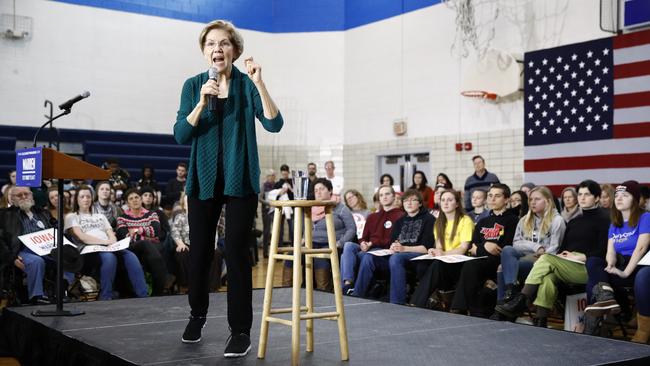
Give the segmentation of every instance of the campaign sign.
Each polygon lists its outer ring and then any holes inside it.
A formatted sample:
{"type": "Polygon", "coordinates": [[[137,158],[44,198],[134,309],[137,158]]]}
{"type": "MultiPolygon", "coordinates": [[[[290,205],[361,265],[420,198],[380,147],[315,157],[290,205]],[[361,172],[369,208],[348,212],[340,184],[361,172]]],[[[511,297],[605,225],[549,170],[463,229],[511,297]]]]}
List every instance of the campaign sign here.
{"type": "MultiPolygon", "coordinates": [[[[19,240],[34,253],[40,256],[44,256],[49,254],[55,246],[55,241],[56,233],[54,228],[50,228],[36,232],[18,236],[19,240]]],[[[66,238],[64,236],[64,244],[76,246],[66,238]]]]}
{"type": "Polygon", "coordinates": [[[129,235],[126,238],[109,245],[86,245],[81,251],[82,255],[91,253],[100,252],[114,252],[126,249],[128,249],[130,244],[130,239],[129,235]]]}
{"type": "Polygon", "coordinates": [[[36,148],[30,148],[17,150],[16,155],[16,182],[17,186],[28,187],[40,187],[42,180],[42,150],[41,146],[36,148]]]}

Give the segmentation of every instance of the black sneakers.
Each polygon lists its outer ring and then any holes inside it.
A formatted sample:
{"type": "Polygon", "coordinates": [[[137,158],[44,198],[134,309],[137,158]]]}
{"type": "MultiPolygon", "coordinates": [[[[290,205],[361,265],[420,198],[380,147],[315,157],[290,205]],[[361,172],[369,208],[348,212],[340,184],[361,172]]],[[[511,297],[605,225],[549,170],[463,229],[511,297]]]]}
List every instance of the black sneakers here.
{"type": "Polygon", "coordinates": [[[508,302],[501,305],[497,305],[495,308],[495,311],[509,318],[516,318],[522,314],[527,308],[527,298],[524,294],[520,293],[513,297],[513,299],[508,302]]]}
{"type": "Polygon", "coordinates": [[[198,317],[190,316],[189,321],[186,327],[181,340],[184,343],[197,343],[201,341],[201,332],[206,323],[206,317],[198,317]]]}
{"type": "Polygon", "coordinates": [[[613,288],[607,282],[600,282],[594,286],[592,292],[592,304],[588,306],[584,309],[585,314],[591,314],[595,316],[603,315],[606,313],[615,314],[620,312],[620,306],[615,299],[613,288]]]}
{"type": "Polygon", "coordinates": [[[251,349],[250,335],[243,333],[236,334],[232,333],[227,341],[227,345],[224,351],[224,357],[229,358],[233,358],[246,356],[251,349]]]}

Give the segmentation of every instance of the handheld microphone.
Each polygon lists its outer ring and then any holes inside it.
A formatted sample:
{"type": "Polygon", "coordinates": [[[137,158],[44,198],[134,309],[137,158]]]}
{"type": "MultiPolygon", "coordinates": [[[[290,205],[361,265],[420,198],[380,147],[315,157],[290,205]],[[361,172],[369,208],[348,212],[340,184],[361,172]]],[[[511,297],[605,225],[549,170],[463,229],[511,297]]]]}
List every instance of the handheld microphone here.
{"type": "MultiPolygon", "coordinates": [[[[208,103],[209,111],[214,112],[218,110],[218,97],[214,95],[209,95],[208,98],[208,103]]],[[[217,69],[218,68],[212,67],[208,70],[209,79],[218,82],[219,77],[219,73],[217,69]]]]}
{"type": "Polygon", "coordinates": [[[90,96],[90,92],[86,91],[83,92],[83,93],[71,99],[60,105],[59,104],[59,108],[62,110],[70,110],[71,107],[76,103],[90,96]]]}

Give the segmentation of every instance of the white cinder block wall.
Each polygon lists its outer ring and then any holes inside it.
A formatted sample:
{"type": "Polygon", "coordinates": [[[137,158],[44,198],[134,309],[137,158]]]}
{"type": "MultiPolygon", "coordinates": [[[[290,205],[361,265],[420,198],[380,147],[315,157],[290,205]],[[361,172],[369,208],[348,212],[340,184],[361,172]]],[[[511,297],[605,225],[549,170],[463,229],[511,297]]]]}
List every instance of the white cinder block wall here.
{"type": "MultiPolygon", "coordinates": [[[[316,161],[323,176],[323,161],[334,160],[348,187],[354,187],[369,195],[376,184],[375,156],[417,148],[431,153],[432,172],[445,171],[459,188],[472,170],[470,157],[478,152],[486,157],[489,170],[498,174],[504,182],[517,186],[522,182],[523,137],[522,130],[523,106],[521,100],[495,105],[468,100],[459,95],[459,87],[466,60],[460,60],[450,54],[455,28],[455,14],[444,5],[437,5],[342,32],[319,32],[276,34],[242,30],[245,41],[244,57],[251,55],[264,66],[263,74],[270,91],[284,114],[286,125],[281,134],[271,134],[258,127],[261,169],[278,168],[283,162],[299,169],[311,161],[316,161]],[[408,136],[396,138],[392,132],[392,121],[404,117],[408,122],[408,136]],[[455,153],[454,143],[471,141],[475,148],[470,152],[455,153]]],[[[197,38],[203,24],[41,0],[22,0],[17,3],[17,13],[34,19],[33,36],[27,40],[0,39],[0,124],[36,126],[43,122],[43,99],[52,99],[56,105],[84,90],[91,90],[91,98],[76,105],[73,114],[57,122],[57,126],[64,128],[170,133],[175,117],[181,85],[186,78],[207,68],[198,48],[197,38]]],[[[598,2],[591,0],[558,0],[530,1],[508,0],[510,4],[519,3],[520,18],[533,20],[526,25],[514,24],[503,15],[497,23],[493,47],[520,54],[527,51],[607,36],[598,29],[598,2]]],[[[12,13],[13,1],[0,0],[0,13],[12,13]]]]}

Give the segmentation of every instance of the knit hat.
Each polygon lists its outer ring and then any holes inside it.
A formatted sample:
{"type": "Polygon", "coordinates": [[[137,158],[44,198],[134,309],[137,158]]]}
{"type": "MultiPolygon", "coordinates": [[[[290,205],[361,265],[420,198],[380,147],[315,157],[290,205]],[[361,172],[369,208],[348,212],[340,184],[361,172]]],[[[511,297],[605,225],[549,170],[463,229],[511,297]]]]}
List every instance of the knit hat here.
{"type": "Polygon", "coordinates": [[[640,187],[638,182],[634,180],[630,180],[622,183],[616,187],[616,192],[627,192],[632,195],[634,199],[638,202],[640,199],[640,187]]]}

